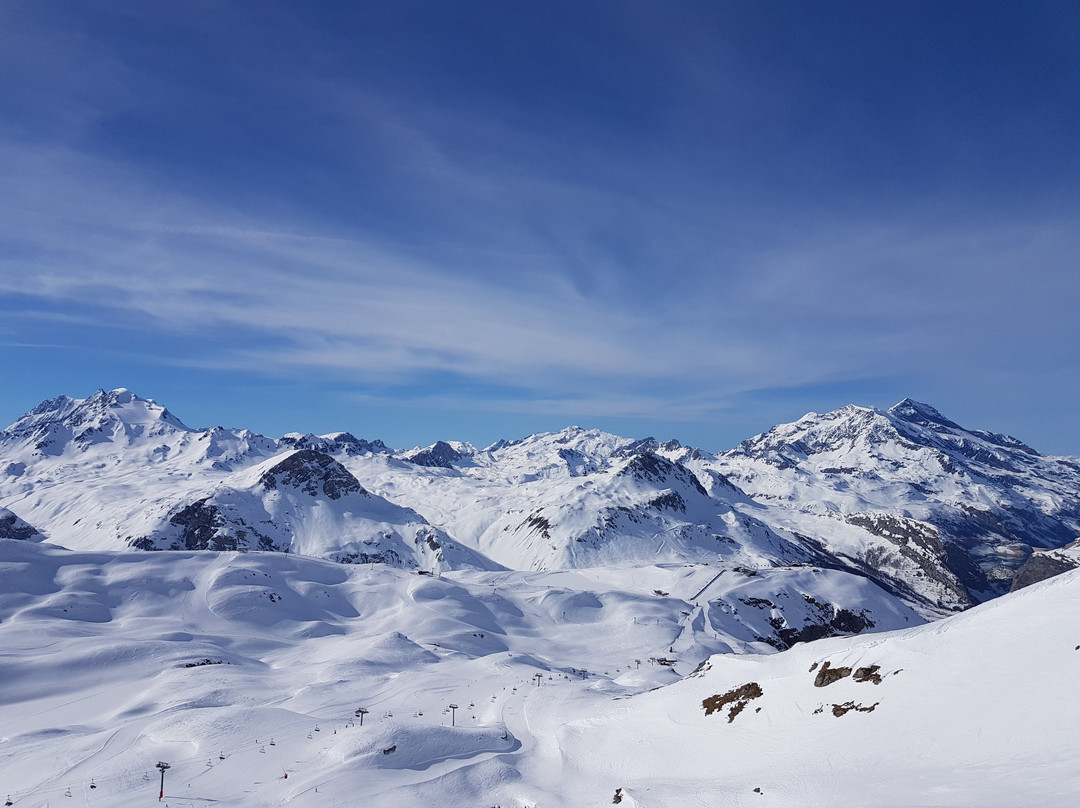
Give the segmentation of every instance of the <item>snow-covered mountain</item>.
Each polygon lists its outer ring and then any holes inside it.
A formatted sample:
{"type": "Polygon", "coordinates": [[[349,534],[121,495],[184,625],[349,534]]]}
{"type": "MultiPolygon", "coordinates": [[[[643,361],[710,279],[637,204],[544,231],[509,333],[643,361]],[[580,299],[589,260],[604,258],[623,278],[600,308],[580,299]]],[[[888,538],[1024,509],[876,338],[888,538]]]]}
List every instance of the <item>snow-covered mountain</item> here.
{"type": "Polygon", "coordinates": [[[0,496],[52,540],[74,549],[250,549],[300,553],[351,563],[381,563],[432,570],[461,565],[490,569],[498,566],[458,543],[417,514],[369,492],[335,459],[320,448],[346,456],[363,451],[386,451],[381,444],[362,443],[346,433],[323,437],[290,435],[278,441],[244,430],[189,428],[160,405],[122,389],[98,392],[84,401],[63,396],[43,403],[0,434],[0,496]]]}
{"type": "Polygon", "coordinates": [[[100,390],[91,397],[83,400],[60,396],[42,403],[7,428],[5,437],[31,445],[35,454],[46,456],[57,456],[73,450],[85,451],[94,445],[104,443],[130,445],[138,439],[169,439],[176,435],[193,432],[164,408],[152,401],[140,398],[128,390],[121,388],[107,392],[100,390]]]}
{"type": "Polygon", "coordinates": [[[253,459],[270,456],[278,451],[278,442],[246,430],[231,430],[220,427],[198,430],[188,427],[161,405],[122,388],[109,391],[100,390],[85,400],[60,396],[42,403],[0,433],[0,440],[9,475],[20,476],[26,466],[32,465],[73,474],[117,464],[167,467],[189,473],[198,470],[228,471],[253,459]]]}
{"type": "Polygon", "coordinates": [[[951,585],[958,605],[983,600],[1007,590],[1015,573],[1036,548],[1058,548],[1080,537],[1080,462],[1076,458],[1044,457],[1015,438],[982,431],[966,430],[927,405],[905,400],[886,411],[852,406],[821,415],[813,413],[748,440],[705,465],[724,474],[757,501],[787,509],[791,520],[831,545],[828,528],[821,526],[823,516],[834,524],[859,527],[878,541],[865,540],[861,547],[836,549],[885,572],[908,561],[951,585]]]}
{"type": "Polygon", "coordinates": [[[397,502],[411,504],[451,534],[509,568],[544,570],[647,563],[716,562],[756,567],[810,561],[812,557],[791,537],[779,536],[757,519],[736,513],[729,502],[710,495],[692,471],[635,442],[595,430],[572,428],[460,454],[457,460],[444,464],[415,463],[416,451],[397,457],[373,456],[346,458],[341,461],[376,491],[397,502]]]}
{"type": "Polygon", "coordinates": [[[252,549],[297,553],[347,563],[377,563],[429,571],[464,566],[493,569],[495,565],[451,539],[414,512],[369,493],[334,457],[312,449],[300,449],[262,462],[225,478],[204,496],[187,494],[180,506],[169,499],[143,512],[150,524],[144,524],[142,535],[130,542],[133,547],[146,550],[156,549],[221,550],[252,549]]]}
{"type": "MultiPolygon", "coordinates": [[[[782,425],[719,454],[652,439],[635,440],[576,427],[479,448],[450,440],[401,452],[345,432],[321,436],[293,433],[278,439],[221,427],[193,430],[159,405],[120,388],[79,400],[63,396],[41,404],[0,435],[0,504],[52,541],[74,549],[238,549],[284,551],[359,563],[385,563],[432,572],[460,567],[541,571],[681,563],[779,575],[807,567],[842,572],[871,582],[928,617],[958,610],[1005,591],[1034,548],[1058,548],[1080,536],[1080,460],[1044,457],[1014,438],[963,429],[928,406],[907,400],[887,411],[852,406],[782,425]]],[[[793,629],[777,616],[777,625],[760,638],[782,644],[778,630],[793,629]]]]}

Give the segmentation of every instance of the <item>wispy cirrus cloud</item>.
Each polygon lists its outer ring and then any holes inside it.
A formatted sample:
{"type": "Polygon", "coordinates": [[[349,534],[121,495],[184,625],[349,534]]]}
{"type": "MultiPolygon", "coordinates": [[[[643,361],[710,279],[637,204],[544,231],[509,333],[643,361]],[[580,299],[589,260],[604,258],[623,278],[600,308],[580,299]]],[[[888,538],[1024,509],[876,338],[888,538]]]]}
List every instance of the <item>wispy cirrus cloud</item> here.
{"type": "MultiPolygon", "coordinates": [[[[606,288],[584,289],[558,256],[501,249],[482,271],[469,271],[469,251],[449,251],[445,260],[348,235],[325,235],[303,225],[244,216],[162,188],[117,166],[65,150],[7,148],[0,155],[21,205],[0,223],[0,236],[11,249],[0,273],[0,294],[20,297],[20,316],[81,318],[99,331],[149,328],[175,336],[222,334],[211,353],[162,355],[161,361],[259,374],[324,374],[383,385],[414,383],[430,372],[525,389],[548,407],[554,392],[570,411],[687,412],[705,413],[726,398],[762,388],[795,386],[869,375],[886,366],[893,373],[941,372],[950,360],[935,354],[998,343],[1004,353],[1014,352],[1018,331],[1053,329],[1078,290],[1067,268],[1078,242],[1067,222],[938,228],[914,221],[885,225],[844,222],[829,230],[786,234],[786,244],[727,254],[714,273],[667,277],[662,266],[652,266],[653,299],[641,291],[608,297],[606,288]],[[692,389],[703,390],[717,403],[686,408],[677,401],[692,389]],[[1038,306],[1055,316],[1030,318],[1038,306]],[[682,286],[684,293],[672,296],[664,285],[682,286]],[[595,405],[581,391],[596,389],[595,405]]],[[[485,394],[476,402],[484,407],[507,408],[485,394]]]]}

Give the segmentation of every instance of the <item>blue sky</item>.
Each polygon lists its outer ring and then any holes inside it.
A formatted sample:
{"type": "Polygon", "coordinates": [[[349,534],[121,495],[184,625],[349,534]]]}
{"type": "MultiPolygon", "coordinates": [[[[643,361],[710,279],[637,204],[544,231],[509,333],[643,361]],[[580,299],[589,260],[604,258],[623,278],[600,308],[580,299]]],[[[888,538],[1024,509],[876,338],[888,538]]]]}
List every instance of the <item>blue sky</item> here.
{"type": "Polygon", "coordinates": [[[191,426],[243,426],[267,433],[344,430],[404,447],[450,437],[480,443],[578,424],[720,449],[782,421],[852,403],[886,407],[907,396],[930,403],[964,425],[1012,433],[1045,452],[1080,454],[1080,317],[1080,5],[1049,2],[304,2],[4,0],[0,4],[0,402],[0,420],[7,424],[46,397],[124,386],[164,403],[191,426]]]}

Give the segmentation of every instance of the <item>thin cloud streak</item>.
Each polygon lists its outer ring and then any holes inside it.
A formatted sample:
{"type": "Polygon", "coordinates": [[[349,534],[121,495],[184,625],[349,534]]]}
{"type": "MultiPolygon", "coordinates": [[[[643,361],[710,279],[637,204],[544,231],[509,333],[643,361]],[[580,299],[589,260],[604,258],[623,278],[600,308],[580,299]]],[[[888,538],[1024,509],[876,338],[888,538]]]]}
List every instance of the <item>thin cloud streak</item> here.
{"type": "MultiPolygon", "coordinates": [[[[15,221],[3,235],[23,242],[36,271],[23,273],[19,262],[10,263],[0,282],[6,292],[73,306],[91,299],[97,306],[145,314],[178,331],[238,327],[269,332],[294,343],[294,349],[277,357],[285,361],[371,368],[363,359],[341,351],[335,359],[325,354],[328,343],[398,347],[397,364],[431,370],[431,356],[455,371],[499,375],[550,369],[581,373],[605,373],[617,366],[656,377],[672,372],[672,358],[657,362],[649,342],[665,340],[663,331],[642,339],[640,313],[611,310],[585,298],[555,272],[500,285],[448,274],[447,268],[426,266],[344,239],[300,236],[291,229],[166,224],[160,228],[148,221],[138,188],[117,192],[109,205],[77,206],[74,215],[52,215],[44,223],[29,216],[15,221]]],[[[160,209],[194,212],[190,203],[179,199],[162,206],[160,193],[152,193],[160,209]]],[[[66,184],[55,189],[52,199],[78,200],[81,188],[69,191],[66,184]]],[[[115,189],[123,177],[98,176],[90,180],[115,189]]],[[[228,218],[222,211],[202,210],[197,219],[228,218]]]]}
{"type": "MultiPolygon", "coordinates": [[[[651,306],[587,294],[541,254],[526,259],[544,270],[524,277],[510,270],[502,283],[352,238],[305,232],[301,226],[249,218],[153,186],[117,167],[72,153],[37,150],[30,172],[14,175],[16,197],[39,201],[0,224],[0,237],[23,253],[0,268],[0,293],[33,301],[20,315],[95,321],[94,309],[116,312],[105,328],[153,329],[178,335],[208,332],[245,335],[219,352],[194,358],[161,357],[163,362],[272,375],[327,373],[372,383],[398,384],[434,372],[530,390],[545,407],[557,400],[567,413],[599,414],[598,406],[572,396],[590,383],[621,394],[596,397],[615,414],[702,419],[732,396],[762,388],[804,385],[879,371],[883,365],[899,373],[941,364],[933,355],[944,340],[955,348],[989,337],[1016,304],[1044,298],[1034,283],[1007,295],[994,288],[1021,263],[1043,262],[1027,276],[1046,277],[1060,271],[1077,247],[1076,230],[1062,224],[962,229],[844,224],[828,232],[789,234],[785,248],[742,254],[713,278],[685,280],[695,297],[651,306]],[[717,403],[682,409],[677,400],[689,389],[705,390],[717,403]],[[965,296],[980,305],[957,328],[965,296]],[[640,396],[659,385],[669,388],[666,395],[640,396]]],[[[1066,275],[1064,294],[1044,302],[1060,308],[1076,295],[1076,281],[1066,275]]],[[[12,166],[27,156],[7,146],[0,159],[12,166]]],[[[1046,328],[1016,311],[1015,328],[1046,328]]],[[[484,407],[522,406],[496,401],[484,407]]]]}

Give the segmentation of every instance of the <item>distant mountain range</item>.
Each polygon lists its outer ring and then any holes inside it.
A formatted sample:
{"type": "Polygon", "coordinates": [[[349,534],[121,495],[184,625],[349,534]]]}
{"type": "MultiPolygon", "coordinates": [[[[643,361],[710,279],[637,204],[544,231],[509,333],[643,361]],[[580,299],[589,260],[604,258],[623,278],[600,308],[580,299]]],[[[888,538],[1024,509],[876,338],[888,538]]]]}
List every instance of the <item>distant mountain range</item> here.
{"type": "MultiPolygon", "coordinates": [[[[190,428],[162,406],[122,388],[79,399],[63,396],[44,402],[0,433],[0,537],[48,541],[75,550],[262,550],[435,573],[453,570],[555,571],[682,564],[707,566],[741,581],[740,597],[757,601],[767,615],[746,636],[783,648],[802,637],[858,631],[878,620],[852,599],[809,585],[811,570],[843,573],[864,594],[873,589],[876,615],[887,602],[930,618],[960,610],[1076,564],[1067,546],[1080,536],[1080,459],[1043,456],[1013,437],[962,428],[928,405],[906,400],[887,410],[850,406],[776,427],[720,454],[651,439],[635,440],[577,427],[480,448],[451,440],[402,452],[346,433],[268,437],[245,430],[190,428]],[[798,579],[803,602],[797,619],[775,605],[776,595],[798,579]]],[[[708,623],[714,592],[701,591],[689,622],[708,623]]]]}

